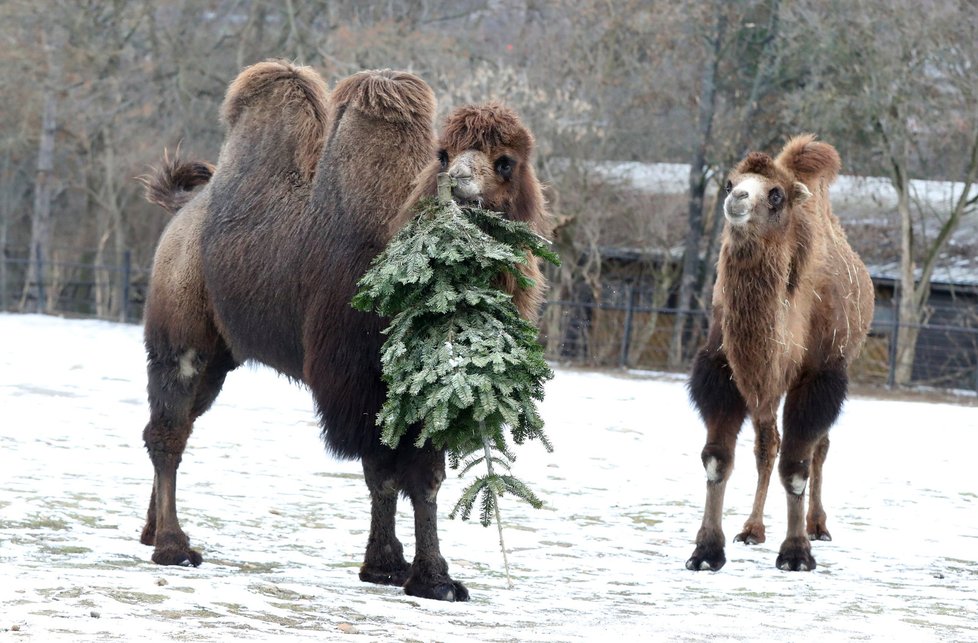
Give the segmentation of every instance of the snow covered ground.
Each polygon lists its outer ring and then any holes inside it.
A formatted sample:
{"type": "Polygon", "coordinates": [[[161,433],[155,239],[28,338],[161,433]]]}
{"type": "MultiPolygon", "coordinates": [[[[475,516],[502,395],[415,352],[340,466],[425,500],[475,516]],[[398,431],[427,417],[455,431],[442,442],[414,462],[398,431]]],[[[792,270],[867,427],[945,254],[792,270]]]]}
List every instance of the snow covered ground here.
{"type": "MultiPolygon", "coordinates": [[[[676,377],[595,373],[558,369],[542,409],[556,451],[549,455],[537,444],[520,448],[515,470],[549,503],[537,511],[505,499],[502,504],[515,588],[506,589],[496,530],[446,518],[463,483],[451,477],[441,491],[441,540],[452,574],[469,585],[472,602],[452,605],[406,597],[399,589],[362,584],[357,580],[370,510],[358,463],[334,461],[323,453],[308,393],[265,369],[244,368],[232,373],[216,407],[199,421],[180,471],[178,501],[182,524],[205,558],[201,568],[166,568],[149,563],[151,550],[137,542],[153,478],[140,438],[148,414],[139,327],[33,316],[0,315],[0,640],[168,640],[593,641],[649,639],[691,641],[978,640],[978,477],[975,472],[978,414],[973,406],[851,399],[833,433],[824,492],[834,542],[813,544],[819,568],[811,573],[783,573],[773,566],[785,525],[784,495],[776,481],[768,498],[768,543],[751,547],[728,543],[726,567],[716,574],[684,569],[700,520],[706,484],[698,456],[705,433],[676,377]]],[[[727,493],[725,531],[732,539],[749,511],[754,482],[751,429],[744,430],[738,448],[738,465],[727,493]]],[[[409,557],[414,542],[410,511],[403,501],[399,531],[409,557]]]]}

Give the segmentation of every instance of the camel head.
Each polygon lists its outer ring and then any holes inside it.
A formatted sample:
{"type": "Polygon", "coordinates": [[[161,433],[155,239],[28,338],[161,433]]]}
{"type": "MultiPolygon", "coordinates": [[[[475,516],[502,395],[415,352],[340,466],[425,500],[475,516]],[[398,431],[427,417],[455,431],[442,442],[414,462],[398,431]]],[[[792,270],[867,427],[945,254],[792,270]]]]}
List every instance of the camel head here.
{"type": "Polygon", "coordinates": [[[531,162],[533,137],[514,111],[498,102],[490,102],[485,104],[458,108],[449,115],[439,141],[437,161],[441,171],[446,171],[454,181],[453,196],[459,202],[505,213],[513,219],[531,220],[540,206],[539,186],[531,162]]]}
{"type": "Polygon", "coordinates": [[[808,187],[796,178],[794,174],[767,154],[752,151],[732,170],[725,187],[727,194],[724,203],[724,214],[732,233],[763,236],[787,226],[789,222],[787,213],[810,198],[812,194],[808,187]]]}

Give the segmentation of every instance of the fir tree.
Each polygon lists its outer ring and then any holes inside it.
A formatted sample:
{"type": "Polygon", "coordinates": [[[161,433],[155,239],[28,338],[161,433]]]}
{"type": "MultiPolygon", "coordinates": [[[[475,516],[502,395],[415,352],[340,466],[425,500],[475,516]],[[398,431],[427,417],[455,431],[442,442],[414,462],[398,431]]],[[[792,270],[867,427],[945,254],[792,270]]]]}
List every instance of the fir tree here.
{"type": "Polygon", "coordinates": [[[359,310],[374,311],[391,319],[381,356],[387,398],[378,416],[383,442],[394,449],[411,427],[420,426],[415,443],[419,446],[430,440],[436,448],[446,449],[453,469],[465,461],[460,476],[481,465],[487,470],[466,488],[449,516],[468,519],[478,501],[480,521],[485,526],[496,519],[508,580],[509,574],[498,504],[498,496],[509,493],[538,508],[543,502],[521,481],[509,473],[514,457],[504,432],[507,426],[516,445],[536,438],[552,451],[534,402],[543,399],[545,381],[553,377],[537,338],[537,328],[519,315],[510,295],[495,286],[501,273],[512,273],[521,289],[533,285],[517,268],[527,261],[527,252],[558,265],[559,261],[546,240],[535,234],[527,225],[478,208],[461,207],[451,199],[448,175],[439,175],[439,198],[421,201],[415,216],[393,239],[362,278],[352,305],[359,310]]]}

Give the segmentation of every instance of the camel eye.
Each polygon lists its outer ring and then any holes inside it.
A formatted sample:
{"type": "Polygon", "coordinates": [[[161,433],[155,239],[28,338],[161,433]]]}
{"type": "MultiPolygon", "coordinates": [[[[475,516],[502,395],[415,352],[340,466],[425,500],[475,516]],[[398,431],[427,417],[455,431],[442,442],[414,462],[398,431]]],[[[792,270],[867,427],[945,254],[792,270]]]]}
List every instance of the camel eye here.
{"type": "Polygon", "coordinates": [[[728,180],[726,183],[724,188],[727,194],[731,194],[733,187],[732,181],[728,180]]]}
{"type": "Polygon", "coordinates": [[[514,160],[507,156],[502,156],[494,163],[495,170],[499,175],[505,179],[509,179],[511,177],[515,164],[514,160]]]}
{"type": "Polygon", "coordinates": [[[779,187],[773,187],[769,192],[768,198],[769,202],[773,208],[777,208],[781,206],[785,198],[785,194],[783,190],[779,187]]]}
{"type": "Polygon", "coordinates": [[[447,169],[449,159],[447,151],[443,149],[438,151],[437,156],[440,163],[441,169],[443,170],[447,169]]]}

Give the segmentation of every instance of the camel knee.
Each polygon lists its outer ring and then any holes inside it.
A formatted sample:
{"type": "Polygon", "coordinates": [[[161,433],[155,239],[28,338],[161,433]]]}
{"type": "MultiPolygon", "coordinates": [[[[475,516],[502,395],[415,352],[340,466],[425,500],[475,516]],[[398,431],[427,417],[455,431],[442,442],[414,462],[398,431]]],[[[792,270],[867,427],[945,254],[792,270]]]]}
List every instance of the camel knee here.
{"type": "Polygon", "coordinates": [[[708,444],[704,448],[701,454],[702,461],[706,474],[709,483],[719,483],[728,479],[733,467],[733,454],[730,449],[717,445],[712,445],[708,444]]]}
{"type": "Polygon", "coordinates": [[[402,468],[400,477],[402,482],[402,487],[408,496],[415,502],[422,501],[430,503],[436,502],[438,492],[446,476],[444,452],[432,450],[430,446],[418,451],[408,466],[402,468]]]}
{"type": "Polygon", "coordinates": [[[787,459],[782,457],[778,467],[780,477],[783,485],[787,493],[797,496],[803,495],[806,490],[808,482],[810,467],[810,460],[787,459]]]}

